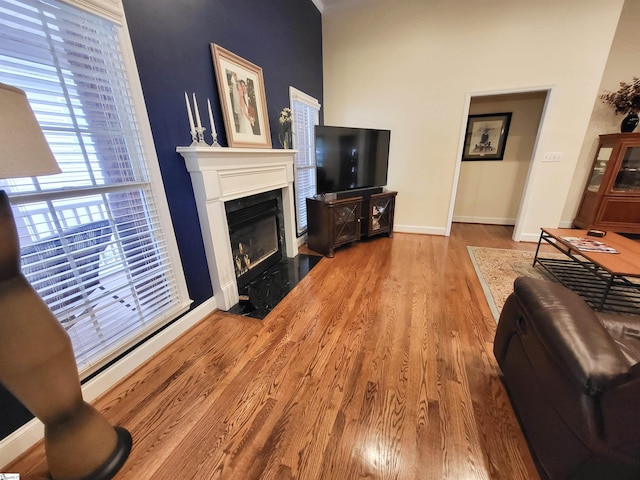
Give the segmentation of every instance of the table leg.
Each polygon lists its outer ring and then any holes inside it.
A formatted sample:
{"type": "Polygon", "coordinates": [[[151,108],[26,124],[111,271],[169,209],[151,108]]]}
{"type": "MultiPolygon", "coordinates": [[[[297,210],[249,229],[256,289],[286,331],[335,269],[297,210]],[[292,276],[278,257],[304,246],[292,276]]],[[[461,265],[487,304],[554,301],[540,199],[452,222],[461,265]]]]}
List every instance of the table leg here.
{"type": "Polygon", "coordinates": [[[602,311],[607,298],[611,287],[614,281],[615,276],[614,275],[610,275],[610,277],[605,287],[605,290],[597,308],[594,310],[598,311],[602,311]]]}
{"type": "Polygon", "coordinates": [[[544,232],[541,231],[541,232],[536,250],[534,257],[532,266],[535,267],[538,257],[538,255],[543,237],[544,232]]]}

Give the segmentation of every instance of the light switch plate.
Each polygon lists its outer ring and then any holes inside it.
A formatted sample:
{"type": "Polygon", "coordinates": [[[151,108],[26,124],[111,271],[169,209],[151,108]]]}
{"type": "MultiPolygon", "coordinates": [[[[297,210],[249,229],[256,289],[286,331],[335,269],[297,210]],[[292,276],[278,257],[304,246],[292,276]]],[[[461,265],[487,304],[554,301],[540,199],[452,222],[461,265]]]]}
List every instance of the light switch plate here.
{"type": "Polygon", "coordinates": [[[545,152],[543,157],[543,161],[548,162],[557,162],[561,161],[563,156],[563,152],[545,152]]]}

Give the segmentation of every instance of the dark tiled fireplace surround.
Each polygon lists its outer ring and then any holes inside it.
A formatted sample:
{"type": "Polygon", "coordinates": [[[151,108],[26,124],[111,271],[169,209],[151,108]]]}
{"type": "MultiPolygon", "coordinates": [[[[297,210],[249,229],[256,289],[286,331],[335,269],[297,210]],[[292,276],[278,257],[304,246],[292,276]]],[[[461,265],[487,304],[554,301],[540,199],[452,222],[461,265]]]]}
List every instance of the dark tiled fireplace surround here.
{"type": "Polygon", "coordinates": [[[282,245],[284,241],[284,230],[281,226],[282,222],[281,196],[279,191],[275,190],[231,201],[225,203],[225,209],[227,216],[232,254],[239,293],[242,298],[244,288],[254,279],[270,267],[282,259],[282,245]]]}

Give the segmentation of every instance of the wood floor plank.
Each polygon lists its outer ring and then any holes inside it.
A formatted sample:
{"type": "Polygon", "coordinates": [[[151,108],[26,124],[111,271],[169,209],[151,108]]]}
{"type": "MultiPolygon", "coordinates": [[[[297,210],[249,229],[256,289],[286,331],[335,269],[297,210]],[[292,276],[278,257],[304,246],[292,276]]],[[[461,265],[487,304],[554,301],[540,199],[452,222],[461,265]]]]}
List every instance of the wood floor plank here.
{"type": "MultiPolygon", "coordinates": [[[[125,425],[133,434],[134,444],[131,456],[115,480],[213,479],[348,480],[357,478],[411,480],[475,479],[535,480],[539,478],[498,373],[492,350],[495,323],[467,251],[467,245],[534,250],[536,245],[511,241],[512,227],[454,224],[450,237],[396,233],[392,239],[381,237],[339,248],[332,259],[324,258],[263,321],[215,311],[94,403],[112,423],[125,425]]],[[[40,479],[46,474],[42,444],[37,446],[3,470],[21,472],[23,480],[40,479]]]]}

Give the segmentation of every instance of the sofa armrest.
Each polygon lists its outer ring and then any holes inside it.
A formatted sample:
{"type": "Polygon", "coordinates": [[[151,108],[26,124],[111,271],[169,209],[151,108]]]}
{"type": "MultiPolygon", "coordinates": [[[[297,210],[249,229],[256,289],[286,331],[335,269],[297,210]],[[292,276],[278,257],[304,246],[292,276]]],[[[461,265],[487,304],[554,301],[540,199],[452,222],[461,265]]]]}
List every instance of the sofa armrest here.
{"type": "Polygon", "coordinates": [[[619,383],[625,379],[632,365],[590,307],[576,294],[560,284],[521,276],[514,283],[515,296],[529,327],[535,332],[549,354],[566,373],[580,384],[584,392],[593,395],[603,392],[611,385],[619,383]]]}

